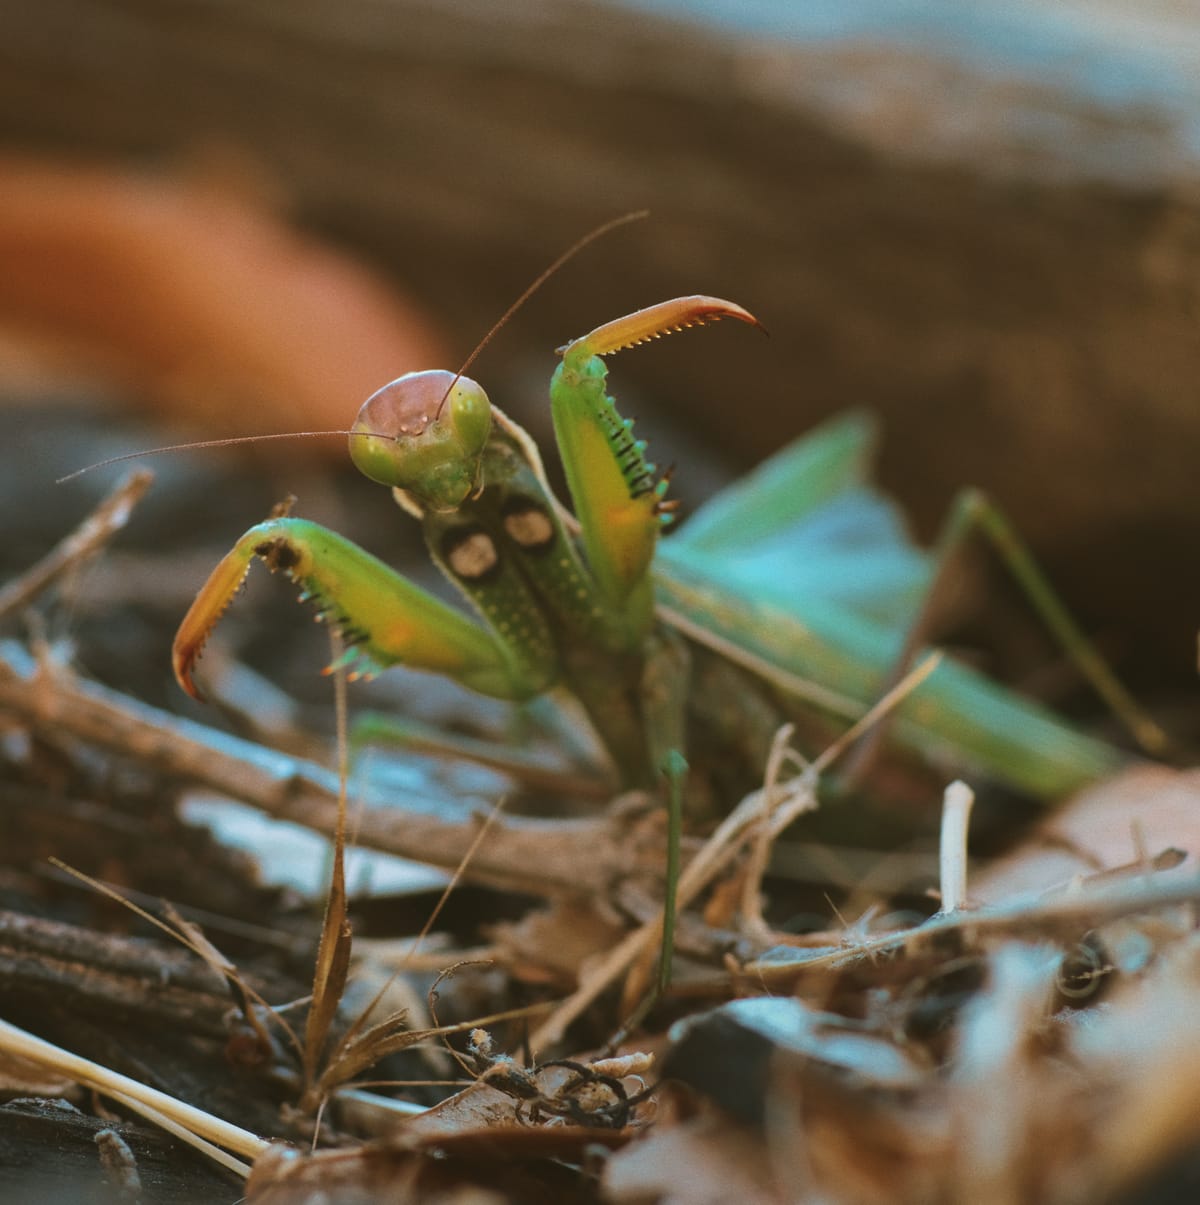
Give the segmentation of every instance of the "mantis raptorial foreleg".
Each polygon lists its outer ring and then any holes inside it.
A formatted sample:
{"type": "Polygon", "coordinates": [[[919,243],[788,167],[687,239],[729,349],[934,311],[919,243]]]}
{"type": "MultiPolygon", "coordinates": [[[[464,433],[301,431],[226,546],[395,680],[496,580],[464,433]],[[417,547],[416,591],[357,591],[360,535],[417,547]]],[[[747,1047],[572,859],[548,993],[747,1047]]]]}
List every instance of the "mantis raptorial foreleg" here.
{"type": "Polygon", "coordinates": [[[318,524],[295,518],[271,518],[247,531],[213,571],[182,622],[174,646],[175,677],[189,694],[200,698],[192,673],[211,629],[239,589],[255,559],[284,574],[298,586],[302,600],[311,602],[319,615],[340,630],[349,647],[345,661],[361,660],[364,671],[373,673],[394,663],[443,674],[482,694],[516,700],[533,697],[555,680],[557,670],[549,637],[530,619],[520,646],[499,642],[480,626],[409,581],[348,540],[318,524]]]}

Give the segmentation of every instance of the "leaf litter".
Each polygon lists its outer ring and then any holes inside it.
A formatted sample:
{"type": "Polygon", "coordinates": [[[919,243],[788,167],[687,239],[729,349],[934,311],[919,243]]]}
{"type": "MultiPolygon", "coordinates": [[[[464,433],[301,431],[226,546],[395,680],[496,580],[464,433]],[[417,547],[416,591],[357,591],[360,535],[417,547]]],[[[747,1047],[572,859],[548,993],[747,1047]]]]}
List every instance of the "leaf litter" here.
{"type": "MultiPolygon", "coordinates": [[[[947,787],[935,905],[914,917],[911,893],[799,930],[780,919],[772,851],[786,827],[816,806],[822,768],[800,763],[781,732],[763,780],[705,839],[685,841],[676,973],[667,996],[643,1014],[661,922],[662,817],[635,796],[581,817],[560,820],[457,808],[436,799],[382,810],[365,787],[311,762],[187,721],[80,678],[39,642],[0,647],[0,709],[10,778],[116,797],[126,776],[168,813],[181,789],[198,785],[326,834],[411,858],[454,873],[454,886],[498,906],[490,924],[452,918],[453,903],[403,944],[352,940],[350,899],[337,856],[309,992],[293,990],[317,933],[286,892],[272,896],[275,919],[291,927],[271,959],[237,936],[162,905],[170,944],[118,935],[134,922],[106,888],[64,925],[21,914],[50,900],[45,874],[28,855],[5,868],[7,927],[0,925],[7,1017],[0,1029],[7,1097],[64,1092],[70,1081],[193,1142],[223,1166],[229,1201],[581,1200],[642,1201],[1136,1201],[1157,1176],[1192,1176],[1200,1121],[1200,879],[1196,867],[1199,774],[1143,765],[1074,799],[981,874],[966,859],[972,791],[961,783],[947,787]],[[135,1006],[191,1059],[155,1047],[129,1058],[135,1035],[99,1040],[135,1006]],[[140,1077],[73,1052],[74,1044],[138,1064],[140,1077]],[[97,964],[80,974],[80,942],[91,941],[97,964]],[[59,993],[53,1015],[38,1016],[49,989],[59,993]],[[45,1020],[59,1040],[30,1032],[45,1020]],[[155,985],[137,959],[158,966],[155,985]]],[[[140,475],[123,483],[70,540],[5,591],[23,608],[112,536],[147,483],[140,475]]],[[[261,890],[235,858],[214,868],[242,889],[263,928],[261,890]]],[[[87,871],[123,878],[119,848],[87,871]]]]}

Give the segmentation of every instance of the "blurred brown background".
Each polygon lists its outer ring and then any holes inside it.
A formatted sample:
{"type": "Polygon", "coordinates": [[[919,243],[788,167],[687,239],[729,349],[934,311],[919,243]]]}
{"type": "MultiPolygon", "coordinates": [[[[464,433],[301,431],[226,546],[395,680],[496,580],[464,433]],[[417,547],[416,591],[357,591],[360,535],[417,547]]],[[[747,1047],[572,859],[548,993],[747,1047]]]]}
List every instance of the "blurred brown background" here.
{"type": "Polygon", "coordinates": [[[923,4],[740,5],[740,23],[723,19],[720,3],[647,10],[580,0],[291,0],[38,0],[8,11],[0,56],[0,258],[0,306],[10,399],[49,396],[23,358],[64,336],[61,362],[108,370],[109,391],[209,421],[208,434],[349,422],[361,391],[439,354],[453,367],[543,264],[597,221],[646,205],[654,216],[585,253],[532,300],[476,367],[495,399],[540,431],[553,347],[607,318],[677,293],[711,292],[744,302],[771,328],[769,342],[726,328],[628,353],[614,367],[614,388],[693,498],[839,408],[862,405],[884,417],[882,475],[928,538],[957,488],[978,484],[1000,499],[1051,564],[1072,604],[1127,668],[1192,674],[1200,577],[1196,563],[1200,260],[1200,21],[1187,4],[1064,1],[1040,6],[923,4]],[[146,252],[125,211],[98,234],[47,199],[100,197],[107,188],[78,167],[196,190],[175,240],[192,266],[130,268],[146,252]],[[32,200],[12,186],[32,161],[73,174],[32,200]],[[179,305],[171,285],[206,267],[229,285],[179,305]],[[278,270],[260,298],[247,283],[260,257],[278,270]],[[73,276],[95,250],[127,236],[126,249],[73,276]],[[151,276],[163,291],[139,307],[128,299],[151,276]],[[328,246],[357,258],[366,268],[324,260],[328,246]],[[279,230],[245,232],[248,212],[279,230]]]}

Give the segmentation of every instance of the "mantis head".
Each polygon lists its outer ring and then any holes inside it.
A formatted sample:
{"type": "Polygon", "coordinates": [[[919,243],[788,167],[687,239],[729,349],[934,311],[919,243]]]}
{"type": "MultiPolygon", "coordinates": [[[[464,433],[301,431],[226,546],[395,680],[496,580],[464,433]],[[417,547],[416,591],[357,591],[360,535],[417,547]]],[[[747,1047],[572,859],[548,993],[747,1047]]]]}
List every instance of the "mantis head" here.
{"type": "Polygon", "coordinates": [[[484,389],[473,380],[441,369],[406,374],[381,388],[364,403],[353,426],[349,444],[352,461],[370,480],[405,491],[423,508],[434,511],[453,511],[478,487],[482,453],[491,430],[491,406],[484,389]]]}

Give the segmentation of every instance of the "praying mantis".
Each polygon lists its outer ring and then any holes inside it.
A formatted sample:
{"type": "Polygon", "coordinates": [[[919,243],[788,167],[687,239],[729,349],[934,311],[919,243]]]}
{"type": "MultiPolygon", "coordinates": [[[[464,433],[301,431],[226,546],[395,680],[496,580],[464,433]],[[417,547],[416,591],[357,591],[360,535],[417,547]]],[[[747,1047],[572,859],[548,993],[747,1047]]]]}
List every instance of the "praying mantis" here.
{"type": "MultiPolygon", "coordinates": [[[[861,414],[836,420],[776,454],[750,477],[709,499],[679,532],[660,538],[674,515],[667,484],[607,390],[606,356],[662,335],[724,319],[761,325],[743,306],[713,296],[676,298],[608,322],[564,346],[549,391],[554,430],[573,507],[569,512],[553,497],[534,440],[492,403],[476,381],[444,371],[411,373],[383,387],[364,404],[350,435],[350,456],[365,476],[390,488],[398,504],[421,523],[432,559],[475,608],[482,624],[436,598],[333,531],[299,518],[275,516],[247,530],[213,571],[181,624],[174,646],[174,671],[184,690],[199,696],[192,672],[205,642],[257,558],[289,577],[347,641],[344,664],[369,675],[396,663],[444,675],[479,693],[520,702],[554,689],[566,690],[582,706],[624,787],[658,788],[664,775],[678,786],[688,745],[689,675],[695,646],[708,646],[766,684],[769,693],[845,727],[877,699],[901,658],[932,573],[929,559],[907,543],[892,509],[867,481],[874,429],[861,414]]],[[[888,739],[917,755],[1052,800],[1114,770],[1126,757],[965,666],[946,660],[896,709],[888,739]]],[[[1133,708],[1039,577],[1033,587],[1049,620],[1072,646],[1085,670],[1123,711],[1133,708]]],[[[956,536],[982,509],[973,497],[955,521],[956,536]]]]}

